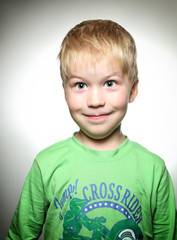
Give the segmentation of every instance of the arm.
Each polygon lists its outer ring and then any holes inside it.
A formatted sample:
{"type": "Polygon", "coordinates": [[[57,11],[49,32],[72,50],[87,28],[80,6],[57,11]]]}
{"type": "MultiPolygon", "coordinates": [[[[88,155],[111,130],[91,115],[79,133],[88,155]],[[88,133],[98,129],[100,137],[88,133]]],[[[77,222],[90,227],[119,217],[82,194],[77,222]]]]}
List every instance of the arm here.
{"type": "Polygon", "coordinates": [[[170,177],[168,172],[165,168],[162,174],[158,187],[156,194],[156,206],[153,217],[153,228],[154,240],[160,240],[158,239],[165,240],[172,240],[174,239],[175,225],[175,199],[173,185],[170,177]]]}
{"type": "Polygon", "coordinates": [[[36,161],[34,161],[33,165],[28,175],[24,185],[23,188],[21,196],[11,223],[6,240],[10,240],[11,239],[15,240],[22,239],[38,239],[38,238],[41,234],[43,226],[45,219],[45,213],[47,210],[47,203],[41,174],[40,170],[36,161]]]}

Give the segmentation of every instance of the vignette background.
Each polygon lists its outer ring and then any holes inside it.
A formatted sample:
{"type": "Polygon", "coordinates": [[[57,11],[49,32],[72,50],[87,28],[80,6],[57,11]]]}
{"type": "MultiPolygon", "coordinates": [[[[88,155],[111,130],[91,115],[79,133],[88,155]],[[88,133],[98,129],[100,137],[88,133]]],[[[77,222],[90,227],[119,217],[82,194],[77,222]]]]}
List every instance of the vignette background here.
{"type": "Polygon", "coordinates": [[[57,57],[61,42],[68,31],[79,22],[88,19],[110,19],[117,22],[127,29],[135,39],[138,53],[139,85],[139,94],[134,103],[130,104],[127,115],[122,126],[123,131],[130,139],[140,143],[163,158],[171,175],[177,197],[177,93],[177,47],[176,43],[177,35],[177,0],[151,0],[147,1],[135,0],[65,0],[37,1],[1,0],[0,5],[0,105],[1,110],[0,121],[0,151],[1,155],[0,178],[0,239],[4,239],[9,226],[25,180],[36,154],[47,146],[71,136],[73,132],[77,131],[77,127],[71,118],[65,102],[59,71],[59,64],[57,57]]]}

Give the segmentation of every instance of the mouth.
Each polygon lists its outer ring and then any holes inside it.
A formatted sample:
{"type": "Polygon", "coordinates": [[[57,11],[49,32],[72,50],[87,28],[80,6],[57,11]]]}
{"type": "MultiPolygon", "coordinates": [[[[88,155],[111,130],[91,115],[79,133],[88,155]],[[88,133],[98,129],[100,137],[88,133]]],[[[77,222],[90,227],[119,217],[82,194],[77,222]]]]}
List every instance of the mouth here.
{"type": "Polygon", "coordinates": [[[88,119],[95,120],[101,120],[107,118],[110,114],[109,113],[107,114],[93,115],[85,115],[88,119]]]}

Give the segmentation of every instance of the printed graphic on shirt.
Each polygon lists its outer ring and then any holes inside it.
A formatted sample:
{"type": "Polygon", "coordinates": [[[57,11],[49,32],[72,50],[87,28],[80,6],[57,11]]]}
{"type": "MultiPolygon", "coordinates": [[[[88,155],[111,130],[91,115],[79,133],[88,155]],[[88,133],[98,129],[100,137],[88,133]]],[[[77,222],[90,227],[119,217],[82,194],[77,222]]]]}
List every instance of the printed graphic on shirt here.
{"type": "Polygon", "coordinates": [[[112,202],[103,201],[92,203],[94,204],[87,205],[87,200],[84,200],[73,198],[70,203],[70,210],[66,214],[64,218],[63,229],[64,227],[63,236],[64,239],[92,239],[96,240],[100,239],[119,239],[123,240],[124,239],[129,240],[133,239],[138,240],[144,239],[140,229],[136,223],[132,219],[125,209],[122,210],[122,206],[119,205],[112,202]],[[103,208],[110,208],[123,212],[130,220],[123,220],[118,222],[109,230],[104,224],[107,220],[103,217],[98,217],[91,219],[87,217],[86,213],[93,211],[98,208],[103,208]],[[80,233],[83,227],[84,227],[90,231],[92,231],[92,238],[80,235],[80,233]]]}
{"type": "Polygon", "coordinates": [[[141,207],[137,198],[127,189],[123,189],[123,187],[119,185],[117,186],[112,183],[107,186],[106,183],[102,183],[98,186],[94,184],[90,184],[89,186],[84,186],[82,190],[83,194],[83,199],[75,198],[71,197],[77,195],[78,178],[75,183],[76,184],[70,185],[65,190],[60,201],[55,197],[54,204],[57,209],[59,205],[62,211],[66,201],[70,201],[69,205],[69,209],[63,217],[60,211],[59,217],[63,222],[63,238],[60,238],[60,240],[67,239],[76,239],[80,240],[82,239],[87,240],[91,239],[96,240],[108,239],[123,240],[143,240],[143,235],[139,226],[138,225],[142,219],[141,207]]]}

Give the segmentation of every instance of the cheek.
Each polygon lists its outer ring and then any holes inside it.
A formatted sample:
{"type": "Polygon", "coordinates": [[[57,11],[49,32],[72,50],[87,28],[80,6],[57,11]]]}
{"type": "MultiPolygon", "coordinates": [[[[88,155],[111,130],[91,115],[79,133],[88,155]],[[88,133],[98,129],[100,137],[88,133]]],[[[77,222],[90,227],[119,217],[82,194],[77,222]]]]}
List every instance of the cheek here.
{"type": "Polygon", "coordinates": [[[76,97],[72,95],[69,95],[67,98],[67,102],[68,106],[71,111],[76,111],[80,109],[81,109],[82,105],[82,101],[81,101],[76,97]]]}
{"type": "Polygon", "coordinates": [[[125,94],[116,94],[110,98],[110,102],[112,106],[116,109],[126,109],[128,104],[128,96],[125,94]]]}

